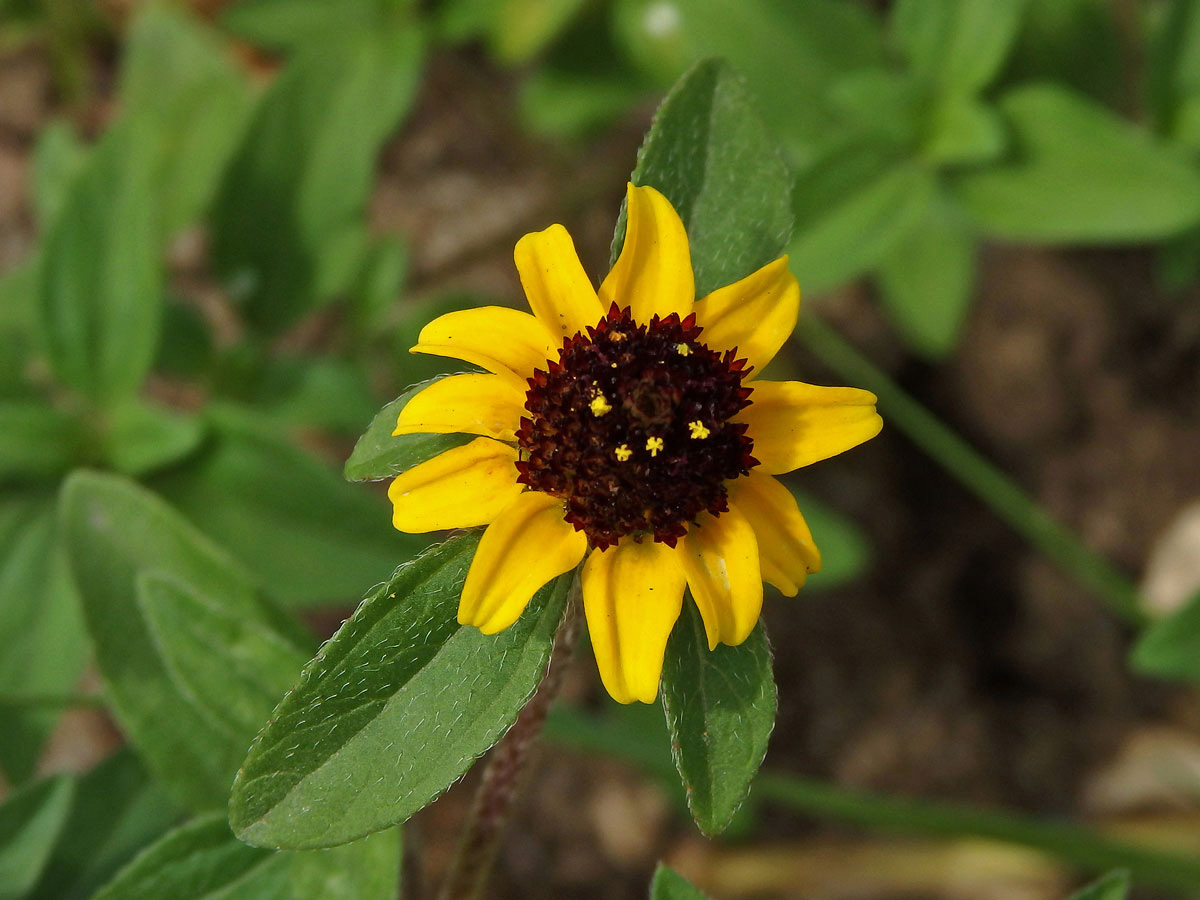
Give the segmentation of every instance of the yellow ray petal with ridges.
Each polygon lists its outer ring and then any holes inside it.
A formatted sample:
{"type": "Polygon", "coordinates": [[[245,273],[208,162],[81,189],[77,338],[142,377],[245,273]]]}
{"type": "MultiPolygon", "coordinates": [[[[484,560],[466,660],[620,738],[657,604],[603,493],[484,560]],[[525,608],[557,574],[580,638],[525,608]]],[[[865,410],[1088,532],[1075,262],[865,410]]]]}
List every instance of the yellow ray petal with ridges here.
{"type": "Polygon", "coordinates": [[[640,543],[625,537],[616,546],[590,553],[582,569],[582,587],[584,608],[595,657],[602,681],[612,697],[620,703],[639,701],[650,703],[656,699],[667,640],[681,610],[685,578],[675,550],[647,538],[640,543]]]}
{"type": "Polygon", "coordinates": [[[749,476],[735,480],[730,487],[729,507],[742,515],[752,528],[756,536],[762,577],[786,596],[795,596],[809,574],[819,571],[821,567],[821,556],[792,493],[778,479],[754,469],[749,476]]]}
{"type": "Polygon", "coordinates": [[[558,357],[557,345],[541,322],[528,313],[502,307],[489,306],[452,312],[436,318],[422,329],[417,344],[409,352],[456,358],[481,367],[494,374],[517,377],[523,385],[535,368],[546,369],[547,360],[558,357]]]}
{"type": "Polygon", "coordinates": [[[428,433],[455,433],[476,434],[505,441],[513,441],[524,410],[525,390],[513,378],[491,374],[467,374],[450,376],[434,382],[414,396],[401,411],[393,435],[428,433]]]}
{"type": "Polygon", "coordinates": [[[485,530],[468,573],[461,596],[458,614],[459,624],[477,626],[484,634],[494,634],[512,625],[538,590],[552,579],[574,568],[582,559],[587,549],[586,536],[564,520],[563,500],[541,492],[527,491],[518,496],[485,530]]]}
{"type": "Polygon", "coordinates": [[[470,443],[444,452],[396,477],[389,488],[388,495],[393,505],[393,524],[400,531],[417,533],[490,524],[512,503],[525,488],[517,482],[516,448],[487,438],[478,438],[470,443]]]}
{"type": "Polygon", "coordinates": [[[882,421],[875,409],[876,397],[868,391],[846,387],[826,387],[791,381],[784,382],[754,381],[750,405],[735,417],[735,421],[747,422],[749,435],[754,442],[753,455],[761,462],[760,471],[769,474],[781,474],[839,454],[877,435],[882,427],[882,421]]]}
{"type": "Polygon", "coordinates": [[[572,240],[565,227],[556,224],[542,231],[525,235],[516,243],[514,259],[530,308],[550,334],[554,347],[561,347],[562,340],[597,324],[604,314],[596,293],[579,260],[572,240]]]}
{"type": "Polygon", "coordinates": [[[759,552],[754,530],[746,519],[732,507],[717,517],[704,513],[678,544],[678,553],[690,590],[703,619],[710,651],[721,643],[737,646],[748,637],[758,620],[762,608],[763,590],[759,562],[759,552]]]}
{"type": "Polygon", "coordinates": [[[600,287],[599,298],[605,311],[614,302],[621,307],[630,307],[635,321],[646,323],[656,313],[662,318],[674,312],[685,318],[692,310],[694,299],[694,279],[686,230],[679,216],[667,198],[654,188],[629,184],[627,188],[627,223],[624,243],[618,259],[600,287]]]}
{"type": "Polygon", "coordinates": [[[750,377],[757,376],[776,354],[794,330],[800,306],[800,286],[789,270],[785,256],[764,266],[752,274],[697,301],[694,309],[698,325],[703,329],[701,340],[714,350],[726,350],[736,347],[738,358],[746,358],[754,370],[750,377]]]}

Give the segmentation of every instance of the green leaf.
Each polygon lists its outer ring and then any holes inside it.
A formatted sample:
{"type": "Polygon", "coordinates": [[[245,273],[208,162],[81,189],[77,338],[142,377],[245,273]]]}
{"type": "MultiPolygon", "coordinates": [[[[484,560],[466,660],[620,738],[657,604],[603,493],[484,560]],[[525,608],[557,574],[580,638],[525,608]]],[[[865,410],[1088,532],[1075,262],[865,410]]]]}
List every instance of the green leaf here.
{"type": "Polygon", "coordinates": [[[992,162],[1003,154],[1008,144],[1008,138],[1003,121],[992,107],[972,97],[951,96],[934,105],[928,113],[921,152],[922,157],[937,165],[976,165],[992,162]]]}
{"type": "MultiPolygon", "coordinates": [[[[84,668],[88,650],[76,593],[59,541],[52,497],[8,497],[0,502],[0,695],[57,695],[72,692],[84,668]]],[[[24,707],[8,708],[0,705],[4,726],[0,730],[0,766],[10,783],[19,783],[32,775],[44,743],[61,715],[56,709],[24,707]]]]}
{"type": "Polygon", "coordinates": [[[929,168],[898,155],[894,149],[873,143],[849,145],[833,152],[798,176],[792,197],[796,226],[790,249],[791,267],[805,290],[818,293],[833,289],[876,267],[922,221],[935,194],[937,180],[929,168]]]}
{"type": "Polygon", "coordinates": [[[397,235],[386,235],[377,239],[369,249],[364,263],[350,297],[350,311],[356,327],[365,336],[384,330],[389,312],[398,301],[408,275],[409,263],[409,254],[406,242],[397,235]]]}
{"type": "Polygon", "coordinates": [[[842,120],[846,120],[856,134],[869,136],[901,146],[915,145],[928,98],[925,85],[905,73],[898,73],[885,68],[873,68],[854,71],[837,81],[829,90],[829,103],[842,120]]]}
{"type": "Polygon", "coordinates": [[[384,580],[397,563],[410,558],[428,543],[425,537],[401,534],[392,528],[388,508],[379,496],[345,483],[334,471],[292,443],[249,411],[227,405],[211,407],[207,412],[212,431],[208,444],[185,465],[157,474],[148,483],[180,509],[198,527],[232,552],[276,601],[289,608],[329,604],[361,595],[366,587],[384,580]]]}
{"type": "Polygon", "coordinates": [[[187,807],[199,810],[222,806],[250,734],[233,736],[228,727],[218,727],[174,682],[143,619],[136,585],[143,572],[159,571],[179,580],[219,605],[229,615],[281,630],[301,644],[298,628],[261,601],[240,566],[152,493],[118,476],[78,471],[68,479],[61,496],[60,516],[88,630],[111,705],[123,729],[162,784],[187,807]]]}
{"type": "Polygon", "coordinates": [[[135,393],[155,356],[163,286],[159,236],[160,220],[154,177],[157,133],[144,121],[129,120],[109,130],[72,183],[44,240],[38,279],[40,332],[52,369],[65,384],[96,400],[106,401],[135,393]]]}
{"type": "Polygon", "coordinates": [[[695,62],[705,57],[723,57],[746,76],[750,92],[757,98],[773,130],[781,137],[795,162],[805,163],[829,141],[833,119],[822,101],[827,89],[843,74],[884,64],[883,38],[875,17],[863,6],[835,0],[739,0],[736,15],[730,15],[727,0],[619,0],[613,15],[616,32],[631,58],[662,85],[670,84],[695,62]]]}
{"type": "Polygon", "coordinates": [[[501,63],[512,65],[527,62],[548,46],[571,22],[586,4],[586,0],[500,0],[489,39],[492,52],[501,63]]]}
{"type": "Polygon", "coordinates": [[[155,177],[162,210],[161,228],[167,236],[193,221],[208,208],[224,170],[249,120],[253,102],[246,79],[233,61],[230,49],[218,35],[192,15],[165,5],[149,4],[134,21],[125,46],[118,92],[128,115],[151,122],[156,139],[155,177]]]}
{"type": "Polygon", "coordinates": [[[387,26],[391,14],[397,7],[401,9],[410,4],[388,0],[340,0],[335,4],[325,0],[241,0],[226,9],[221,18],[222,26],[254,43],[272,49],[293,52],[324,43],[331,37],[387,26]]]}
{"type": "Polygon", "coordinates": [[[56,479],[66,473],[83,455],[84,435],[79,421],[44,402],[19,400],[11,401],[0,400],[0,482],[56,479]]]}
{"type": "Polygon", "coordinates": [[[71,184],[86,160],[87,152],[79,140],[72,125],[65,120],[54,120],[39,131],[33,153],[32,196],[37,220],[44,227],[53,221],[68,194],[71,184]]]}
{"type": "Polygon", "coordinates": [[[761,621],[746,641],[735,647],[720,645],[710,651],[703,622],[693,602],[686,602],[668,643],[662,677],[662,696],[675,762],[687,794],[688,804],[700,830],[712,837],[724,830],[748,794],[750,785],[764,759],[777,708],[777,694],[772,674],[771,655],[761,621]]]}
{"type": "Polygon", "coordinates": [[[399,830],[392,830],[335,850],[316,853],[274,853],[246,846],[235,839],[223,814],[218,812],[196,818],[164,836],[135,859],[95,896],[96,900],[266,900],[391,900],[399,891],[399,830]]]}
{"type": "Polygon", "coordinates": [[[1181,609],[1145,628],[1131,650],[1130,663],[1134,670],[1149,675],[1173,680],[1200,681],[1200,593],[1196,593],[1181,609]]]}
{"type": "Polygon", "coordinates": [[[1072,895],[1068,900],[1126,900],[1130,887],[1130,874],[1126,871],[1114,871],[1106,875],[1097,881],[1072,895]]]}
{"type": "Polygon", "coordinates": [[[677,873],[668,867],[660,863],[657,868],[654,875],[651,888],[651,900],[708,900],[708,898],[677,873]]]}
{"type": "Polygon", "coordinates": [[[833,588],[857,578],[871,564],[873,549],[868,539],[856,523],[810,494],[789,485],[822,556],[822,570],[810,577],[805,586],[805,591],[833,588]]]}
{"type": "Polygon", "coordinates": [[[1165,242],[1157,248],[1156,269],[1157,279],[1166,291],[1179,294],[1200,279],[1200,227],[1193,227],[1165,242]]]}
{"type": "Polygon", "coordinates": [[[898,0],[892,11],[893,35],[914,72],[931,80],[945,93],[970,94],[984,89],[999,72],[1017,36],[1027,0],[898,0]]]}
{"type": "Polygon", "coordinates": [[[365,252],[364,212],[379,149],[411,104],[421,69],[423,37],[415,28],[391,27],[342,35],[335,33],[292,59],[267,92],[226,175],[213,216],[213,260],[234,297],[242,302],[247,321],[262,332],[272,335],[288,327],[316,305],[349,287],[365,252]]]}
{"type": "Polygon", "coordinates": [[[94,900],[157,900],[168,897],[184,900],[215,900],[219,897],[234,897],[245,900],[257,897],[286,897],[288,859],[284,856],[267,853],[241,844],[233,838],[223,815],[218,811],[198,818],[170,832],[141,853],[95,896],[94,900]]]}
{"type": "Polygon", "coordinates": [[[410,387],[399,397],[388,404],[375,416],[366,432],[360,437],[344,467],[345,478],[351,481],[376,481],[393,477],[445,451],[465,444],[474,439],[473,435],[451,434],[417,434],[393,436],[399,413],[415,395],[429,385],[431,381],[410,387]]]}
{"type": "Polygon", "coordinates": [[[977,244],[968,224],[955,206],[940,199],[929,206],[923,220],[904,237],[883,259],[879,269],[879,283],[884,307],[910,348],[929,359],[940,359],[955,349],[969,310],[975,278],[977,244]]]}
{"type": "MultiPolygon", "coordinates": [[[[792,178],[772,136],[755,111],[751,95],[743,79],[720,60],[709,60],[696,65],[671,91],[656,114],[655,121],[640,150],[632,182],[657,188],[671,201],[687,228],[698,297],[734,282],[778,257],[787,243],[793,222],[788,197],[792,178]]],[[[625,213],[622,209],[613,243],[614,261],[624,241],[625,213]]]]}
{"type": "Polygon", "coordinates": [[[1200,4],[1194,0],[1177,0],[1167,7],[1152,38],[1148,57],[1148,92],[1156,122],[1160,130],[1169,135],[1178,136],[1181,113],[1187,100],[1200,96],[1200,4]]]}
{"type": "Polygon", "coordinates": [[[12,793],[0,807],[0,900],[20,900],[34,886],[44,868],[69,812],[74,786],[74,780],[64,775],[31,784],[12,793]]]}
{"type": "Polygon", "coordinates": [[[70,813],[40,881],[28,900],[86,900],[141,848],[158,837],[179,818],[179,810],[149,777],[134,754],[126,748],[108,758],[78,780],[70,813]]]}
{"type": "Polygon", "coordinates": [[[1086,98],[1052,85],[1035,85],[1013,90],[1000,103],[1012,129],[1014,153],[1009,162],[984,169],[960,172],[952,182],[958,196],[983,229],[1000,238],[1037,242],[1105,243],[1159,240],[1185,229],[1200,219],[1200,178],[1181,158],[1086,98]]]}
{"type": "Polygon", "coordinates": [[[283,699],[250,750],[236,782],[230,804],[230,820],[239,838],[253,845],[299,849],[337,845],[406,820],[452,784],[508,729],[542,678],[565,603],[569,576],[541,589],[515,625],[491,637],[456,623],[459,595],[479,538],[470,534],[450,540],[398,569],[391,581],[375,590],[306,668],[297,687],[283,699]]]}
{"type": "Polygon", "coordinates": [[[175,686],[215,727],[227,730],[234,740],[246,740],[261,728],[278,700],[295,682],[308,657],[292,643],[262,623],[237,615],[180,581],[158,571],[146,571],[137,578],[137,597],[153,640],[175,686]]]}
{"type": "Polygon", "coordinates": [[[201,443],[205,430],[204,422],[196,416],[130,399],[116,405],[109,413],[103,449],[106,461],[112,469],[129,476],[142,476],[176,462],[194,451],[201,443]]]}

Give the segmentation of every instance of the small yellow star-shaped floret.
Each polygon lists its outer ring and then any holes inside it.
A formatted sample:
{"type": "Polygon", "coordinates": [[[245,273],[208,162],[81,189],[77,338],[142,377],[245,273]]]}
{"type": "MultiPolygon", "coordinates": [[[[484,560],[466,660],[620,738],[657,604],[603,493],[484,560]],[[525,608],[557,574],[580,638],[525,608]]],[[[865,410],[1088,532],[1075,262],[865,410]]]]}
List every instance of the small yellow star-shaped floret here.
{"type": "Polygon", "coordinates": [[[676,352],[680,355],[685,357],[691,355],[692,351],[689,344],[680,342],[675,345],[676,352]]]}
{"type": "Polygon", "coordinates": [[[590,404],[590,408],[593,414],[598,417],[606,414],[613,409],[602,393],[597,392],[590,404]]]}
{"type": "Polygon", "coordinates": [[[615,450],[615,455],[618,461],[623,462],[628,460],[632,455],[632,451],[627,444],[620,444],[615,450]]]}
{"type": "Polygon", "coordinates": [[[710,435],[710,431],[701,420],[697,420],[688,423],[688,427],[690,431],[690,437],[693,439],[705,439],[710,435]]]}
{"type": "Polygon", "coordinates": [[[645,449],[650,452],[652,457],[656,457],[658,452],[662,450],[664,446],[664,442],[661,437],[654,436],[647,438],[645,449]]]}

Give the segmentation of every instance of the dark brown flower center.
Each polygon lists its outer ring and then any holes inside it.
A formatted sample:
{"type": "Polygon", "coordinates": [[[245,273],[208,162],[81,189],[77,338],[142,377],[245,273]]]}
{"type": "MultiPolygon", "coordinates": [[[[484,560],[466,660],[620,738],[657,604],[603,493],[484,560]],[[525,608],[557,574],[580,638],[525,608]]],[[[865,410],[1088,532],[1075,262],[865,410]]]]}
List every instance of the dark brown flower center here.
{"type": "Polygon", "coordinates": [[[517,463],[520,483],[565,499],[566,519],[587,535],[590,543],[601,550],[626,535],[645,534],[672,546],[703,511],[718,515],[728,509],[725,482],[746,473],[756,464],[745,425],[730,420],[750,403],[751,388],[742,383],[749,370],[733,350],[718,353],[701,342],[693,314],[682,320],[675,314],[640,325],[615,304],[596,326],[565,340],[558,359],[530,377],[525,416],[516,435],[522,459],[517,463]]]}

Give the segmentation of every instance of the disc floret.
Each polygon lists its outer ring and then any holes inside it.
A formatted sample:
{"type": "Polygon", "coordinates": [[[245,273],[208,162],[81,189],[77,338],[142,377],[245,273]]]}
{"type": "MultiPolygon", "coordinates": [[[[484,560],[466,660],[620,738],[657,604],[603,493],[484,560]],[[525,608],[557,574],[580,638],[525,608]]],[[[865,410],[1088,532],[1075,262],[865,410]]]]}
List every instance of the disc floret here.
{"type": "Polygon", "coordinates": [[[517,464],[520,483],[563,499],[566,520],[587,535],[590,545],[603,550],[627,535],[651,537],[672,547],[703,511],[716,515],[728,510],[726,481],[745,475],[757,464],[745,424],[731,420],[750,404],[751,388],[742,383],[750,370],[734,350],[716,351],[704,344],[693,314],[682,319],[676,314],[639,323],[614,303],[598,324],[565,340],[558,357],[530,377],[523,418],[516,434],[521,457],[517,464]]]}

